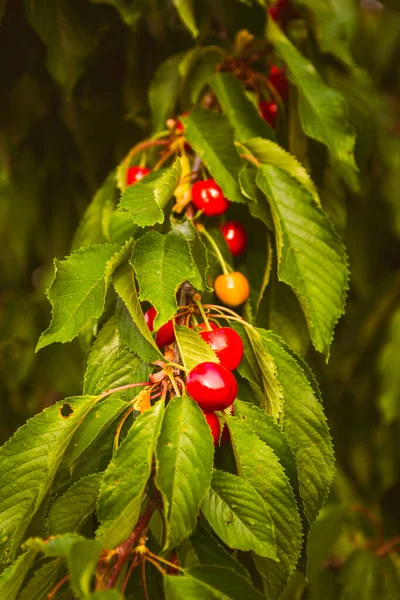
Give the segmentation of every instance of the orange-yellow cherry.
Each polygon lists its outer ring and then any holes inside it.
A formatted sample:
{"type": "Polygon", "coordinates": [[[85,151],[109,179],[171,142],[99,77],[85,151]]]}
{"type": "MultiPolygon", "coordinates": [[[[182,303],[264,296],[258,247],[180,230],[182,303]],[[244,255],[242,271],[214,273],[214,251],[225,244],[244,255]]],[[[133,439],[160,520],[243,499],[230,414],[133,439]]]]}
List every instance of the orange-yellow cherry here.
{"type": "Polygon", "coordinates": [[[218,298],[226,305],[232,307],[236,307],[244,303],[248,299],[250,292],[250,287],[247,278],[240,272],[235,271],[228,274],[223,274],[217,277],[214,283],[215,292],[218,298]]]}

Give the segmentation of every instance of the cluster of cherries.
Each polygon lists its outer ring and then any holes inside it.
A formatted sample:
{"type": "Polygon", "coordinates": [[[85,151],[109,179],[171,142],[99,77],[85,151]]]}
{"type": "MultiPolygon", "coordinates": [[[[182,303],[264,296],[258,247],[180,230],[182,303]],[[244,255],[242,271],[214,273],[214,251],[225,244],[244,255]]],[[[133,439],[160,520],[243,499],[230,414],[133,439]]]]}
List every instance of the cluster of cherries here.
{"type": "MultiPolygon", "coordinates": [[[[195,208],[202,211],[203,215],[207,217],[215,217],[223,215],[227,210],[230,204],[224,195],[222,190],[213,178],[203,180],[199,180],[192,185],[191,192],[191,199],[195,208]]],[[[214,283],[215,292],[219,299],[227,305],[233,307],[238,306],[247,300],[250,290],[247,278],[238,271],[225,272],[217,277],[214,283]]],[[[247,236],[244,227],[237,221],[230,221],[221,226],[221,230],[231,254],[235,257],[240,256],[246,248],[247,242],[247,236]]],[[[131,185],[136,183],[151,172],[148,167],[130,166],[127,172],[127,184],[131,185]]]]}
{"type": "MultiPolygon", "coordinates": [[[[220,363],[208,362],[200,363],[187,374],[186,387],[188,393],[198,404],[202,410],[212,433],[215,446],[221,437],[222,441],[227,441],[229,437],[228,431],[224,429],[221,436],[220,421],[215,412],[229,408],[233,403],[237,395],[238,387],[236,379],[232,373],[238,366],[242,358],[244,350],[241,338],[234,330],[228,327],[219,327],[209,320],[208,324],[201,322],[199,335],[214,351],[220,363]]],[[[174,342],[175,336],[173,321],[171,320],[157,330],[155,341],[160,348],[168,346],[174,342]]],[[[145,319],[150,331],[154,331],[154,320],[157,314],[155,309],[151,306],[144,315],[145,319]]]]}

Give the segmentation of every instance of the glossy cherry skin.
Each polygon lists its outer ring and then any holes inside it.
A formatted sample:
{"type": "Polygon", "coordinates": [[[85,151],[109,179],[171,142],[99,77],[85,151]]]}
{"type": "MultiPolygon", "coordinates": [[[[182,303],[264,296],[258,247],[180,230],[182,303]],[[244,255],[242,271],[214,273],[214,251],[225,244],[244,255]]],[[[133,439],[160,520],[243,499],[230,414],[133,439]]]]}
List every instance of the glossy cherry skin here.
{"type": "Polygon", "coordinates": [[[233,256],[237,257],[243,253],[246,247],[247,243],[247,235],[245,230],[243,226],[237,221],[231,221],[220,227],[226,242],[233,256]]]}
{"type": "Polygon", "coordinates": [[[209,216],[219,216],[226,212],[229,206],[229,202],[225,197],[221,189],[213,179],[207,179],[209,180],[198,181],[194,183],[191,190],[192,196],[192,201],[197,210],[203,210],[204,215],[209,216]]]}
{"type": "Polygon", "coordinates": [[[242,273],[234,271],[226,275],[224,274],[217,277],[214,283],[214,289],[217,296],[222,302],[228,306],[233,307],[239,306],[248,299],[250,292],[250,287],[247,278],[242,273]]]}
{"type": "Polygon", "coordinates": [[[211,412],[225,409],[233,403],[237,395],[238,387],[236,380],[231,371],[217,363],[207,362],[199,364],[190,371],[187,377],[186,384],[188,393],[199,405],[202,410],[211,412]]]}
{"type": "Polygon", "coordinates": [[[219,440],[221,431],[220,424],[218,417],[215,412],[203,411],[203,413],[211,431],[214,446],[217,446],[219,440]]]}
{"type": "Polygon", "coordinates": [[[149,168],[137,166],[133,166],[128,168],[127,175],[127,185],[131,185],[139,181],[144,177],[152,171],[149,168]]]}
{"type": "MultiPolygon", "coordinates": [[[[212,330],[216,330],[220,327],[217,324],[209,320],[209,324],[212,330]]],[[[203,322],[198,325],[201,330],[204,331],[208,331],[206,323],[203,322]]]]}
{"type": "Polygon", "coordinates": [[[276,129],[277,122],[278,118],[278,106],[275,102],[261,101],[259,104],[259,106],[262,116],[267,123],[274,129],[276,129]]]}
{"type": "MultiPolygon", "coordinates": [[[[164,347],[170,345],[175,339],[175,334],[172,319],[165,324],[157,331],[156,338],[156,343],[159,348],[164,347]]],[[[156,309],[152,307],[143,315],[151,333],[154,329],[154,321],[156,317],[157,313],[156,309]]]]}
{"type": "Polygon", "coordinates": [[[289,86],[287,77],[284,69],[279,69],[275,64],[271,68],[270,73],[268,79],[275,88],[281,97],[284,101],[288,99],[289,86]]]}
{"type": "Polygon", "coordinates": [[[215,352],[220,361],[220,364],[230,370],[233,370],[237,368],[242,358],[244,350],[242,341],[239,335],[232,329],[228,327],[223,327],[212,331],[204,331],[200,332],[200,336],[208,343],[215,352]]]}
{"type": "MultiPolygon", "coordinates": [[[[181,120],[179,119],[178,119],[175,127],[178,132],[183,132],[184,130],[184,126],[181,120]]],[[[191,113],[187,112],[185,112],[180,115],[183,117],[185,117],[189,115],[191,113]]]]}

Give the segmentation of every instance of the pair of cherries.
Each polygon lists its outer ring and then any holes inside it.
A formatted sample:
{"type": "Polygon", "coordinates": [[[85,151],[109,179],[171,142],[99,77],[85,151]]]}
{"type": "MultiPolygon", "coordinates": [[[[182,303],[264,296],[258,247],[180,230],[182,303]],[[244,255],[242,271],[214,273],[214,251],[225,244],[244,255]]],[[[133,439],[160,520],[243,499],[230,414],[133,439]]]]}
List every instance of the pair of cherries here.
{"type": "Polygon", "coordinates": [[[212,434],[214,445],[218,443],[221,434],[220,423],[215,411],[224,410],[231,406],[236,398],[238,390],[237,382],[232,372],[239,365],[243,355],[243,344],[239,335],[232,329],[227,327],[219,328],[211,324],[213,328],[211,331],[203,331],[199,334],[215,351],[220,363],[206,362],[200,363],[189,372],[186,381],[187,392],[199,405],[203,412],[212,434]]]}

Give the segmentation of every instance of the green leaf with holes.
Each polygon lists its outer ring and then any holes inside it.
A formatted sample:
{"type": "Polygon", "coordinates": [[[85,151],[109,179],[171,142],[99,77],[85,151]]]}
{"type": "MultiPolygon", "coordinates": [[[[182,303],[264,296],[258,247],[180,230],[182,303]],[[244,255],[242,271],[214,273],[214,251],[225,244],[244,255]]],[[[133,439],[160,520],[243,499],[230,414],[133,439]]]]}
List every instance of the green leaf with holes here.
{"type": "Polygon", "coordinates": [[[81,396],[66,399],[51,406],[31,419],[17,431],[14,435],[0,450],[0,557],[3,561],[14,557],[25,531],[49,490],[64,453],[72,437],[87,414],[96,403],[98,398],[94,396],[81,396]]]}

